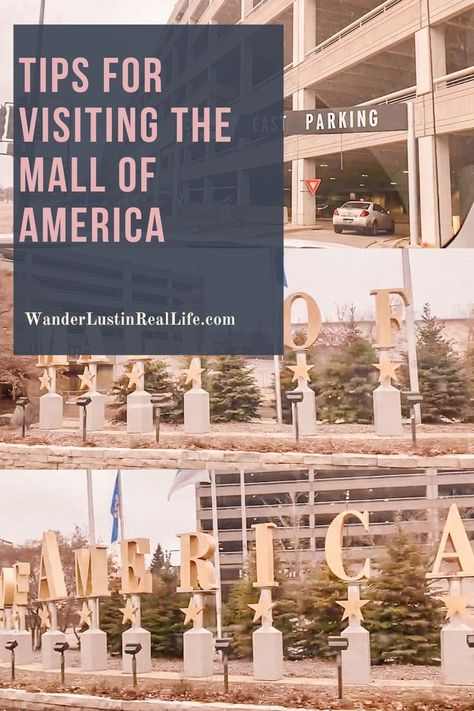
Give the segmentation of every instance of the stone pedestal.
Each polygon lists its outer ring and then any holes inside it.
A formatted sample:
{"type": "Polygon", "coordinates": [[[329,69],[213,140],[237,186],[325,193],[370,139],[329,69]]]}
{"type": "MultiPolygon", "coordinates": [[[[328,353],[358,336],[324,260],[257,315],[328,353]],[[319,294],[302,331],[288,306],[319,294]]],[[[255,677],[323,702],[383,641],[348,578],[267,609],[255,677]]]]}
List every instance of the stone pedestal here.
{"type": "MultiPolygon", "coordinates": [[[[106,397],[97,391],[90,391],[85,394],[91,398],[91,402],[87,407],[87,431],[99,431],[104,429],[105,423],[105,405],[106,397]]],[[[82,433],[83,426],[83,415],[82,408],[79,408],[79,428],[82,433]]]]}
{"type": "Polygon", "coordinates": [[[63,400],[62,396],[54,392],[49,392],[39,398],[39,428],[46,430],[58,429],[62,427],[63,423],[63,400]]]}
{"type": "Polygon", "coordinates": [[[136,655],[137,669],[137,674],[150,672],[152,668],[151,659],[151,637],[150,632],[141,627],[131,627],[122,634],[122,667],[124,673],[132,673],[132,656],[124,653],[125,644],[136,643],[140,643],[142,647],[141,651],[136,655]]]}
{"type": "Polygon", "coordinates": [[[254,632],[252,636],[253,656],[253,673],[255,679],[265,681],[276,681],[283,678],[283,644],[282,633],[272,626],[262,626],[254,632]]]}
{"type": "Polygon", "coordinates": [[[147,392],[142,390],[133,392],[127,396],[127,433],[150,433],[154,431],[153,420],[153,407],[151,403],[151,395],[147,392]]]}
{"type": "Polygon", "coordinates": [[[101,671],[107,669],[107,638],[106,633],[99,629],[88,629],[80,635],[80,647],[81,669],[84,671],[101,671]]]}
{"type": "Polygon", "coordinates": [[[210,417],[209,394],[201,388],[193,388],[184,394],[184,432],[188,434],[204,434],[209,432],[210,426],[210,417]]]}
{"type": "Polygon", "coordinates": [[[61,657],[60,653],[54,651],[54,645],[58,642],[66,642],[66,635],[62,632],[58,630],[49,630],[42,634],[41,641],[41,651],[42,665],[44,669],[59,670],[61,665],[61,657]]]}
{"type": "Polygon", "coordinates": [[[315,394],[313,390],[307,386],[303,387],[298,386],[294,391],[303,393],[303,398],[302,402],[295,404],[298,411],[298,416],[299,432],[300,436],[308,436],[315,435],[317,431],[316,418],[315,394]]]}
{"type": "Polygon", "coordinates": [[[474,649],[467,646],[466,635],[472,633],[472,629],[460,620],[454,620],[441,629],[441,675],[443,684],[462,685],[474,685],[474,649]]]}
{"type": "Polygon", "coordinates": [[[400,391],[391,385],[386,384],[382,384],[376,388],[373,394],[374,426],[376,434],[380,436],[400,436],[403,434],[401,410],[401,400],[400,391]]]}
{"type": "Polygon", "coordinates": [[[183,638],[184,677],[201,678],[213,676],[214,644],[213,636],[210,631],[201,627],[191,629],[184,633],[183,638]]]}
{"type": "Polygon", "coordinates": [[[357,623],[352,622],[340,635],[348,639],[349,645],[347,650],[342,651],[342,676],[344,684],[355,685],[366,685],[370,683],[371,679],[370,638],[369,632],[357,623]]]}

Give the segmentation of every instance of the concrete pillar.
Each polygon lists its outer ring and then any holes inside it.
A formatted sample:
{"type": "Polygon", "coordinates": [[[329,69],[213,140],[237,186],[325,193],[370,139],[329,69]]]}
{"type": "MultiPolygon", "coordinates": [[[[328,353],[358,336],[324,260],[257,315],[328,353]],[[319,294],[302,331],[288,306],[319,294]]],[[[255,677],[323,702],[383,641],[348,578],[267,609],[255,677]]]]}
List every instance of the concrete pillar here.
{"type": "MultiPolygon", "coordinates": [[[[253,661],[253,674],[255,679],[265,681],[277,681],[283,678],[283,642],[282,633],[274,627],[273,628],[271,610],[270,614],[262,617],[262,626],[252,633],[253,661]]],[[[261,594],[264,601],[270,605],[272,601],[272,588],[261,588],[261,594]]]]}
{"type": "MultiPolygon", "coordinates": [[[[311,179],[316,177],[316,161],[312,158],[305,158],[292,160],[292,183],[291,196],[292,212],[291,223],[301,225],[314,225],[316,212],[315,207],[315,199],[308,190],[305,183],[305,179],[311,179]]],[[[311,89],[299,89],[293,96],[293,110],[300,110],[315,108],[315,92],[311,89]]]]}
{"type": "Polygon", "coordinates": [[[213,636],[211,632],[203,627],[204,611],[204,595],[201,593],[194,593],[192,597],[193,602],[199,610],[196,619],[193,623],[193,628],[185,632],[183,636],[183,654],[184,676],[192,678],[205,678],[213,675],[213,662],[215,653],[213,636]]]}
{"type": "Polygon", "coordinates": [[[308,51],[316,46],[316,0],[294,0],[293,5],[293,64],[294,66],[303,62],[308,51]]]}
{"type": "Polygon", "coordinates": [[[439,247],[447,243],[453,234],[452,226],[450,161],[449,152],[449,136],[437,136],[429,135],[418,138],[420,191],[420,209],[422,240],[424,244],[439,247]]]}
{"type": "Polygon", "coordinates": [[[39,402],[39,429],[49,430],[60,429],[63,423],[63,400],[62,396],[54,392],[50,392],[40,397],[39,402]]]}
{"type": "Polygon", "coordinates": [[[149,631],[141,627],[141,603],[139,595],[131,595],[131,600],[133,605],[136,610],[135,615],[135,620],[130,628],[122,633],[122,668],[124,673],[132,673],[132,655],[124,653],[125,645],[140,643],[142,648],[136,656],[137,669],[137,673],[146,673],[152,671],[151,654],[151,635],[149,631]]]}
{"type": "Polygon", "coordinates": [[[439,541],[439,532],[440,528],[439,523],[439,511],[435,502],[438,500],[438,494],[437,469],[433,468],[428,468],[426,471],[427,481],[426,488],[427,510],[427,515],[429,523],[429,530],[428,535],[429,541],[433,546],[439,541]]]}
{"type": "MultiPolygon", "coordinates": [[[[349,642],[347,650],[342,651],[342,676],[344,684],[353,685],[365,685],[370,684],[371,678],[370,637],[369,631],[362,627],[358,616],[350,614],[348,626],[342,631],[341,636],[347,638],[349,642]]],[[[360,583],[348,583],[348,599],[360,599],[360,583]]]]}
{"type": "MultiPolygon", "coordinates": [[[[299,433],[302,436],[311,436],[317,433],[315,394],[314,390],[310,387],[304,377],[298,377],[298,385],[293,391],[302,392],[303,396],[303,400],[296,404],[298,417],[299,433]]],[[[296,360],[297,364],[306,363],[307,353],[301,351],[296,353],[296,360]]]]}
{"type": "Polygon", "coordinates": [[[309,520],[310,542],[310,551],[316,551],[315,520],[315,514],[314,510],[315,498],[315,470],[312,466],[308,471],[309,485],[309,499],[308,501],[310,509],[309,520]]]}
{"type": "Polygon", "coordinates": [[[418,138],[419,152],[420,209],[422,237],[423,244],[439,247],[446,244],[453,236],[451,196],[451,180],[449,150],[449,140],[447,136],[437,136],[435,128],[436,120],[436,106],[433,102],[432,92],[437,90],[432,80],[447,73],[444,27],[440,26],[434,28],[424,27],[415,33],[415,49],[417,96],[423,96],[425,101],[424,112],[430,125],[426,134],[418,138]]]}
{"type": "Polygon", "coordinates": [[[241,21],[243,21],[248,13],[253,9],[253,0],[241,0],[241,21]]]}
{"type": "Polygon", "coordinates": [[[305,181],[307,179],[315,178],[315,159],[297,159],[292,161],[292,223],[299,225],[314,225],[316,221],[315,197],[311,195],[306,186],[305,181]]]}
{"type": "Polygon", "coordinates": [[[250,182],[249,175],[248,171],[240,169],[237,173],[237,206],[245,206],[250,204],[250,182]]]}
{"type": "MultiPolygon", "coordinates": [[[[462,685],[474,685],[474,648],[467,647],[467,634],[472,634],[472,629],[465,622],[457,611],[447,624],[441,628],[441,675],[443,684],[462,685]]],[[[462,595],[462,579],[449,579],[449,596],[455,596],[462,595]]]]}

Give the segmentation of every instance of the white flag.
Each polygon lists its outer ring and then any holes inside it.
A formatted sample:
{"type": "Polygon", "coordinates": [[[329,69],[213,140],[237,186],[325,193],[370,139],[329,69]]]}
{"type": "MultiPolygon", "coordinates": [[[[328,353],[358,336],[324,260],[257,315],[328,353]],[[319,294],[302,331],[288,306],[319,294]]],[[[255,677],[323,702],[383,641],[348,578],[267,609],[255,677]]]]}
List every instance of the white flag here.
{"type": "Polygon", "coordinates": [[[210,483],[210,474],[208,470],[178,469],[168,494],[168,502],[172,495],[181,489],[189,485],[197,483],[210,483]]]}

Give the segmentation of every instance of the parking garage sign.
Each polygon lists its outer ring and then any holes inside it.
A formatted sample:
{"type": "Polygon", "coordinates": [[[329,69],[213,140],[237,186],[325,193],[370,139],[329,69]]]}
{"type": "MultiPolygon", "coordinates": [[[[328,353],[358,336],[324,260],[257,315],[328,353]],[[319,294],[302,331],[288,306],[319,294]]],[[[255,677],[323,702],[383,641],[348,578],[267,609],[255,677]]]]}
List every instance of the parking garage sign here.
{"type": "Polygon", "coordinates": [[[290,111],[285,114],[285,135],[297,135],[332,134],[389,131],[406,131],[408,127],[408,118],[407,107],[405,103],[388,105],[361,107],[354,107],[331,109],[322,109],[290,111]]]}

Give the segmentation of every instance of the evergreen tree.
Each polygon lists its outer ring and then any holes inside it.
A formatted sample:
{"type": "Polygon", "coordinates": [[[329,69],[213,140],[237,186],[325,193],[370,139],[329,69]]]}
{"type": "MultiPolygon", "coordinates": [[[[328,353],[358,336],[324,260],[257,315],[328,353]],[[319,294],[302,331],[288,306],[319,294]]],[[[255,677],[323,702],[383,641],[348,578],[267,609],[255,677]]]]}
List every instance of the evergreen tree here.
{"type": "Polygon", "coordinates": [[[176,592],[178,581],[177,573],[170,561],[170,553],[162,551],[162,546],[158,545],[150,568],[153,578],[153,593],[142,597],[142,625],[151,632],[151,644],[153,656],[162,656],[167,657],[180,655],[181,649],[180,639],[184,629],[183,623],[184,619],[180,608],[186,606],[186,597],[176,592]]]}
{"type": "Polygon", "coordinates": [[[125,604],[123,596],[115,589],[109,598],[101,599],[100,606],[100,619],[101,627],[107,634],[107,646],[110,653],[117,654],[121,653],[122,643],[122,634],[127,627],[121,624],[122,616],[120,610],[125,604]]]}
{"type": "Polygon", "coordinates": [[[372,394],[377,384],[377,375],[374,368],[377,358],[371,344],[362,334],[357,324],[354,306],[350,310],[350,317],[345,329],[340,346],[332,359],[321,372],[317,374],[317,409],[319,418],[334,422],[338,421],[368,423],[372,422],[373,414],[372,394]]]}
{"type": "Polygon", "coordinates": [[[463,364],[463,368],[466,374],[469,400],[469,404],[466,411],[465,418],[470,421],[474,421],[474,339],[471,337],[470,341],[465,354],[463,364]]]}
{"type": "Polygon", "coordinates": [[[258,590],[254,588],[252,582],[253,578],[250,571],[242,570],[240,578],[232,584],[227,604],[225,604],[223,622],[233,636],[233,642],[232,646],[233,656],[250,658],[252,654],[252,634],[255,629],[253,621],[254,611],[247,606],[256,602],[258,598],[258,590]]]}
{"type": "MultiPolygon", "coordinates": [[[[162,420],[172,422],[182,422],[183,418],[183,389],[180,383],[173,380],[169,374],[168,367],[165,361],[161,359],[156,359],[145,362],[145,378],[144,382],[145,390],[153,394],[162,393],[171,393],[171,398],[174,402],[174,408],[170,411],[167,410],[161,413],[162,420]]],[[[114,416],[114,421],[121,422],[126,420],[126,400],[128,395],[134,391],[134,388],[128,388],[128,376],[124,372],[114,384],[112,391],[116,398],[115,403],[117,407],[114,416]]]]}
{"type": "Polygon", "coordinates": [[[444,336],[444,327],[432,313],[430,305],[425,303],[422,316],[422,324],[418,327],[417,342],[418,370],[420,387],[420,391],[423,397],[421,408],[423,422],[438,422],[444,419],[451,420],[459,420],[466,416],[470,403],[466,373],[462,369],[460,360],[454,351],[451,342],[444,336]]]}
{"type": "Polygon", "coordinates": [[[158,543],[153,556],[150,566],[150,571],[154,577],[159,576],[165,565],[169,560],[169,554],[167,558],[162,548],[160,543],[158,543]]]}
{"type": "Polygon", "coordinates": [[[261,401],[260,393],[253,376],[252,370],[243,356],[222,356],[212,360],[212,370],[210,374],[210,395],[211,417],[214,422],[226,422],[233,421],[248,422],[258,417],[258,411],[261,401]]]}
{"type": "Polygon", "coordinates": [[[332,574],[327,564],[323,563],[306,577],[300,587],[298,598],[298,614],[294,636],[292,656],[301,658],[322,657],[333,656],[328,647],[327,639],[329,635],[339,635],[346,623],[341,623],[343,609],[335,601],[347,598],[347,585],[332,574]]]}
{"type": "Polygon", "coordinates": [[[369,604],[363,608],[367,627],[371,633],[371,646],[372,660],[378,664],[386,662],[405,664],[432,664],[437,661],[439,654],[439,630],[443,621],[442,602],[433,596],[426,575],[429,569],[429,558],[420,545],[410,539],[400,528],[393,538],[380,565],[380,571],[369,584],[369,604]]]}

